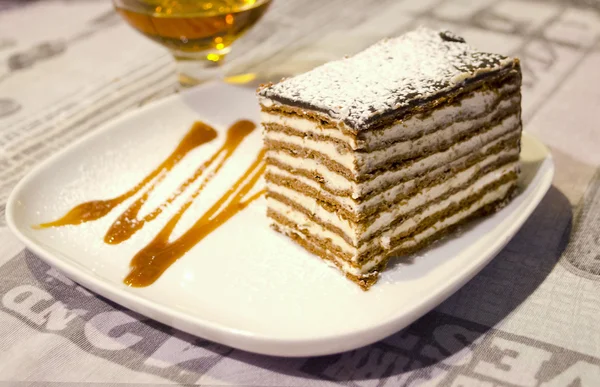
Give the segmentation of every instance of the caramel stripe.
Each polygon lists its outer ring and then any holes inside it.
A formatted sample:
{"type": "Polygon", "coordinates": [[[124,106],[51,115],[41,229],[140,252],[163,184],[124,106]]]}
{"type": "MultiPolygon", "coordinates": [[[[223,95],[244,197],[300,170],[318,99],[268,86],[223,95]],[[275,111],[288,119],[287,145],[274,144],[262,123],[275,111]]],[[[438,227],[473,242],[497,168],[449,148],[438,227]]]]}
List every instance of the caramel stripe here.
{"type": "Polygon", "coordinates": [[[74,207],[67,213],[59,219],[36,226],[38,228],[58,227],[68,225],[75,225],[100,219],[108,214],[119,205],[139,192],[143,190],[143,196],[149,195],[166,176],[166,172],[171,171],[188,153],[197,148],[214,140],[217,136],[217,132],[210,126],[202,122],[197,121],[192,126],[178,145],[176,149],[153,170],[132,188],[126,192],[114,198],[106,200],[94,200],[82,203],[74,207]]]}

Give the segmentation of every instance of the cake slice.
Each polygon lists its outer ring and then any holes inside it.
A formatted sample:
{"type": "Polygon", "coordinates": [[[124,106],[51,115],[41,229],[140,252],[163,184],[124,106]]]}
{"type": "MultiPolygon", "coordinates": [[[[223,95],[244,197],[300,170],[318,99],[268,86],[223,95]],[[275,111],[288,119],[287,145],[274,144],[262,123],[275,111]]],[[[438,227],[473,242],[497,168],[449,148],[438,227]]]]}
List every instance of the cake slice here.
{"type": "Polygon", "coordinates": [[[456,226],[472,218],[493,212],[509,200],[517,183],[521,130],[521,73],[518,59],[478,51],[450,32],[421,28],[397,38],[382,41],[352,57],[328,63],[304,74],[273,84],[261,86],[258,91],[267,157],[267,187],[268,215],[274,229],[288,236],[309,251],[333,263],[350,279],[366,289],[372,285],[391,257],[406,255],[431,243],[456,226]]]}

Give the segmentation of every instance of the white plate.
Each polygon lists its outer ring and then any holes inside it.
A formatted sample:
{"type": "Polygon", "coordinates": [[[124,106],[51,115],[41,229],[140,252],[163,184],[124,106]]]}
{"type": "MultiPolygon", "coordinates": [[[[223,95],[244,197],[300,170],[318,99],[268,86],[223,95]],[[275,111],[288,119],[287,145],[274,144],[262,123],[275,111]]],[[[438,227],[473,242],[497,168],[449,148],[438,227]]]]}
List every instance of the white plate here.
{"type": "MultiPolygon", "coordinates": [[[[102,242],[103,234],[125,206],[120,206],[103,219],[76,226],[35,230],[32,225],[58,218],[73,206],[87,200],[112,198],[132,187],[172,151],[194,120],[200,119],[222,130],[238,119],[245,118],[258,122],[259,113],[253,90],[214,83],[157,102],[111,122],[43,163],[22,180],[11,194],[7,207],[7,221],[12,230],[32,251],[76,281],[104,297],[151,318],[187,332],[230,346],[258,353],[285,356],[323,355],[349,350],[377,341],[403,328],[436,306],[463,285],[486,265],[513,236],[538,204],[551,184],[554,165],[546,148],[531,135],[524,134],[522,150],[523,168],[520,194],[503,210],[462,230],[460,236],[454,234],[408,263],[391,264],[371,291],[364,292],[337,271],[270,229],[265,216],[265,200],[260,199],[231,219],[179,260],[154,284],[145,288],[130,288],[123,284],[131,257],[152,238],[182,202],[177,202],[128,241],[120,245],[107,245],[102,242]]],[[[261,145],[260,130],[256,130],[245,141],[174,232],[180,233],[237,178],[256,155],[261,145]]],[[[163,198],[217,148],[223,136],[191,153],[172,172],[149,202],[163,198]]]]}

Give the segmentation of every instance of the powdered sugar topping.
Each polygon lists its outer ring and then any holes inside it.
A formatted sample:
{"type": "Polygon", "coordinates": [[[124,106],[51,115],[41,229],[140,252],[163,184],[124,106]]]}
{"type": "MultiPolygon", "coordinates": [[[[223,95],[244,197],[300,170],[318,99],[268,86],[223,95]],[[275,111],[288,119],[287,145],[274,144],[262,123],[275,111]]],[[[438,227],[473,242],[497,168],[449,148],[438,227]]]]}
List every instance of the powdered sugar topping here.
{"type": "Polygon", "coordinates": [[[352,128],[365,129],[381,114],[408,106],[411,102],[428,99],[454,87],[458,84],[483,72],[497,70],[514,61],[501,55],[480,52],[465,43],[464,39],[449,32],[419,28],[400,37],[381,41],[354,56],[327,63],[308,72],[263,88],[258,92],[264,102],[274,100],[283,103],[290,103],[325,113],[334,120],[342,121],[352,128]]]}

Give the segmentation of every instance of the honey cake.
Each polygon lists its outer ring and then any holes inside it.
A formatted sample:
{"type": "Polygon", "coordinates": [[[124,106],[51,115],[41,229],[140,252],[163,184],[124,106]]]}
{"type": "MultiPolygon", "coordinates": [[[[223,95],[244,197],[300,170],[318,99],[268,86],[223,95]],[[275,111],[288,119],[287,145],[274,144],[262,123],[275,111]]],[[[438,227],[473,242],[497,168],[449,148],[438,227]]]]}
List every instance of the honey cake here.
{"type": "Polygon", "coordinates": [[[518,176],[521,129],[521,71],[518,59],[479,51],[451,32],[420,28],[399,37],[384,40],[351,57],[327,63],[308,72],[273,84],[262,85],[258,90],[267,160],[266,172],[268,212],[272,228],[288,236],[307,250],[332,263],[350,279],[366,289],[373,285],[391,257],[404,256],[426,246],[465,221],[493,212],[505,204],[514,192],[518,176]]]}

